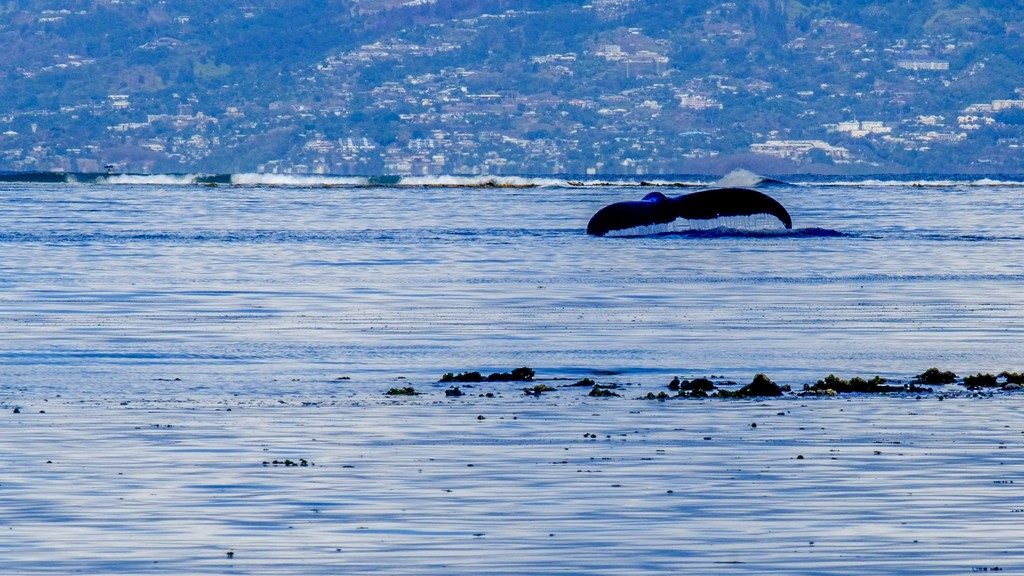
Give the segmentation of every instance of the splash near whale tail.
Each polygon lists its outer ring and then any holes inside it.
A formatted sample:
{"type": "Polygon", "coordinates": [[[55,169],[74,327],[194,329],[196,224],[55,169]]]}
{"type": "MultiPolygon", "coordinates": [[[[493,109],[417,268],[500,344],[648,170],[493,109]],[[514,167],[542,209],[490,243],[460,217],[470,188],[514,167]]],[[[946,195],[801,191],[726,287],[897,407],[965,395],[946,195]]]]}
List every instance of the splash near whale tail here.
{"type": "Polygon", "coordinates": [[[670,223],[678,218],[705,220],[728,216],[738,216],[764,214],[775,216],[788,229],[792,229],[792,220],[787,210],[775,199],[758,191],[744,188],[717,188],[670,198],[659,192],[649,194],[639,201],[628,201],[611,204],[599,210],[588,223],[587,234],[602,236],[612,231],[636,227],[670,223]]]}

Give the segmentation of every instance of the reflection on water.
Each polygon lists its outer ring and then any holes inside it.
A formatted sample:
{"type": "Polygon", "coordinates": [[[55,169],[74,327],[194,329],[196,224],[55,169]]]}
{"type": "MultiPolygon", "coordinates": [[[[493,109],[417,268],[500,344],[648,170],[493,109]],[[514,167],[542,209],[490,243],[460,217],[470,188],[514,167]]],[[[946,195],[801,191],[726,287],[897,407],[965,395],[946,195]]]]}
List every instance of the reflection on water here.
{"type": "Polygon", "coordinates": [[[214,393],[165,401],[74,401],[52,398],[0,418],[0,434],[20,441],[6,443],[0,493],[4,532],[0,547],[6,573],[336,574],[341,573],[431,574],[538,573],[635,574],[959,574],[996,569],[1012,574],[1024,569],[1024,556],[1011,536],[1020,526],[1023,451],[1017,398],[924,400],[897,398],[650,402],[590,399],[574,390],[551,392],[538,400],[495,386],[500,397],[402,401],[285,395],[260,401],[214,393]]]}

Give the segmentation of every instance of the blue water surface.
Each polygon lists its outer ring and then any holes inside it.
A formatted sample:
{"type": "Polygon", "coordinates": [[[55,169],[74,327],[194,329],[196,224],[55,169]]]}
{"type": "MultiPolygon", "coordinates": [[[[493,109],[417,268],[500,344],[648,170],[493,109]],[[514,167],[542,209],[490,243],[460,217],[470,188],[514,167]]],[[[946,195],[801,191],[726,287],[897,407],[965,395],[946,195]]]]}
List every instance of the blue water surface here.
{"type": "Polygon", "coordinates": [[[907,379],[933,365],[962,373],[1024,371],[1024,185],[999,181],[863,179],[843,182],[808,179],[793,186],[764,189],[789,209],[795,225],[791,232],[756,219],[725,231],[736,222],[684,223],[620,237],[591,237],[584,233],[589,216],[607,203],[640,198],[647,191],[621,182],[538,187],[245,185],[17,183],[0,185],[0,386],[85,392],[136,391],[155,394],[208,389],[258,394],[330,389],[343,377],[348,386],[376,386],[402,377],[411,382],[435,382],[444,372],[499,371],[530,365],[540,377],[576,378],[617,372],[625,380],[654,381],[715,374],[741,381],[760,371],[795,387],[830,374],[907,379]]]}

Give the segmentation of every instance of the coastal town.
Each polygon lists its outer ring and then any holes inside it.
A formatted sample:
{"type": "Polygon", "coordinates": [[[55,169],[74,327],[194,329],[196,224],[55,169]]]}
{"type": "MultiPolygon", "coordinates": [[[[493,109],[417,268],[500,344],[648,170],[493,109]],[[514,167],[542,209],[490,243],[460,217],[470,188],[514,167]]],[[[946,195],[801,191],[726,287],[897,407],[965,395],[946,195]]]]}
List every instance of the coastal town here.
{"type": "MultiPolygon", "coordinates": [[[[785,41],[769,50],[752,12],[732,3],[712,3],[684,29],[654,28],[629,0],[598,0],[582,6],[566,2],[557,18],[576,17],[578,26],[553,31],[548,42],[531,43],[531,36],[553,26],[550,13],[523,9],[443,11],[433,3],[350,2],[349,10],[365,18],[393,19],[396,10],[413,14],[400,23],[350,44],[329,42],[261,77],[252,77],[254,67],[205,45],[200,30],[211,25],[179,8],[150,9],[146,34],[125,34],[126,52],[103,54],[73,41],[78,32],[100,14],[109,19],[139,6],[110,0],[8,13],[0,37],[20,36],[15,48],[50,37],[54,45],[47,55],[6,63],[7,90],[21,93],[0,109],[0,171],[98,172],[109,167],[126,172],[248,172],[358,175],[523,174],[639,174],[721,172],[738,165],[776,173],[862,173],[904,171],[1018,172],[1023,168],[1020,151],[1024,136],[1024,89],[1005,73],[1005,55],[983,51],[976,33],[978,15],[961,10],[937,14],[912,35],[893,35],[832,16],[790,18],[781,25],[785,41]]],[[[257,23],[268,9],[243,7],[221,13],[219,24],[241,36],[247,23],[257,23]]]]}

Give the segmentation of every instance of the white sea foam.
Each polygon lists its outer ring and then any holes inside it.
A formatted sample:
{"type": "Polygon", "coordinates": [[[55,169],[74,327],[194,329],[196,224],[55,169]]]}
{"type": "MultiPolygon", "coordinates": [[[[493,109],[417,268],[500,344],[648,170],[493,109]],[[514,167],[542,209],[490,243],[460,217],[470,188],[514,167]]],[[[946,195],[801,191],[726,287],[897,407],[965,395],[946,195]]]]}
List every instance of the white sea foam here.
{"type": "Polygon", "coordinates": [[[896,188],[905,188],[909,187],[922,188],[982,187],[1001,186],[1024,186],[1024,181],[1008,179],[1000,179],[984,178],[976,180],[951,179],[940,177],[928,177],[909,179],[893,178],[869,178],[853,180],[842,179],[830,180],[821,180],[817,179],[809,180],[794,179],[791,183],[803,186],[859,188],[881,188],[885,187],[896,188]]]}
{"type": "Polygon", "coordinates": [[[171,186],[195,184],[200,175],[194,174],[112,174],[114,175],[101,176],[97,179],[97,183],[117,185],[156,185],[171,186]]]}
{"type": "Polygon", "coordinates": [[[1024,186],[1024,181],[1020,180],[992,179],[994,178],[983,178],[970,183],[975,186],[1015,186],[1017,187],[1024,186]]]}
{"type": "Polygon", "coordinates": [[[465,187],[561,187],[566,186],[566,181],[558,179],[510,176],[403,176],[398,185],[407,186],[465,187]]]}
{"type": "Polygon", "coordinates": [[[364,177],[357,177],[314,175],[273,174],[265,173],[239,173],[231,175],[231,183],[238,185],[260,185],[283,186],[315,187],[320,186],[363,186],[368,184],[368,179],[364,177]]]}
{"type": "MultiPolygon", "coordinates": [[[[455,175],[412,176],[408,175],[348,176],[325,174],[278,174],[256,173],[220,174],[155,174],[31,173],[7,175],[6,182],[53,183],[55,174],[70,183],[93,183],[102,184],[183,186],[205,184],[229,184],[255,186],[340,187],[382,186],[399,187],[532,187],[555,188],[656,187],[700,188],[715,187],[758,187],[776,181],[740,168],[721,178],[687,175],[639,176],[611,175],[604,177],[590,176],[544,177],[537,176],[455,175]]],[[[886,188],[1023,187],[1024,180],[1008,177],[982,177],[978,178],[933,176],[910,177],[896,175],[858,178],[839,178],[820,176],[796,176],[782,177],[786,183],[801,187],[836,188],[886,188]]]]}
{"type": "Polygon", "coordinates": [[[716,186],[723,187],[743,187],[745,188],[754,187],[764,181],[764,177],[745,169],[736,169],[731,172],[716,182],[716,186]]]}
{"type": "Polygon", "coordinates": [[[363,186],[376,185],[406,187],[566,187],[566,181],[561,179],[508,176],[464,176],[448,175],[426,176],[397,176],[363,177],[323,175],[292,175],[256,173],[244,173],[231,175],[231,183],[241,185],[309,186],[363,186]]]}

